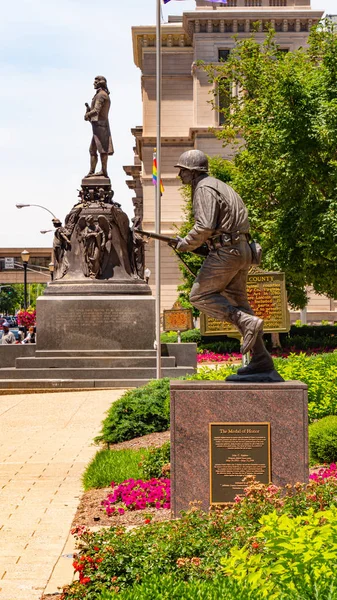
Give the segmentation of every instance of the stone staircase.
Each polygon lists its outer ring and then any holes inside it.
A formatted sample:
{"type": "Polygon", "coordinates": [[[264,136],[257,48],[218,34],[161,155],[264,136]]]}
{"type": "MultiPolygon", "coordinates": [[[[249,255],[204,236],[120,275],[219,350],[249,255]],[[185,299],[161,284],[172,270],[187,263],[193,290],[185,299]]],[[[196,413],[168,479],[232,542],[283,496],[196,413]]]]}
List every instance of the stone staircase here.
{"type": "MultiPolygon", "coordinates": [[[[15,346],[22,349],[22,353],[17,350],[16,355],[13,359],[13,364],[0,369],[0,390],[29,389],[49,389],[53,388],[68,389],[114,388],[137,387],[143,385],[152,379],[156,379],[156,350],[68,350],[64,351],[50,350],[36,350],[33,356],[25,354],[25,346],[15,346]]],[[[196,369],[196,344],[162,344],[162,377],[177,378],[185,375],[194,373],[196,369]]],[[[0,367],[1,363],[2,348],[0,358],[0,367]]]]}

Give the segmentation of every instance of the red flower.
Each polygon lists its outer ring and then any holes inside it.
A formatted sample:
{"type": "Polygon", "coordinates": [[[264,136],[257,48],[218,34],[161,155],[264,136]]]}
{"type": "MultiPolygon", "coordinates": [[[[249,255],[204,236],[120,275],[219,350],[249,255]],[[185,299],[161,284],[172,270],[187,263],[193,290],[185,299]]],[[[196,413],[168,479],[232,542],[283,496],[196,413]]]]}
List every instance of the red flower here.
{"type": "Polygon", "coordinates": [[[80,583],[85,585],[86,584],[91,582],[91,578],[89,577],[82,577],[84,578],[80,578],[80,583]]]}
{"type": "Polygon", "coordinates": [[[151,519],[150,518],[146,518],[144,521],[145,524],[149,524],[151,521],[151,519]]]}
{"type": "Polygon", "coordinates": [[[259,544],[257,542],[253,542],[252,544],[252,548],[257,549],[259,548],[259,544]]]}

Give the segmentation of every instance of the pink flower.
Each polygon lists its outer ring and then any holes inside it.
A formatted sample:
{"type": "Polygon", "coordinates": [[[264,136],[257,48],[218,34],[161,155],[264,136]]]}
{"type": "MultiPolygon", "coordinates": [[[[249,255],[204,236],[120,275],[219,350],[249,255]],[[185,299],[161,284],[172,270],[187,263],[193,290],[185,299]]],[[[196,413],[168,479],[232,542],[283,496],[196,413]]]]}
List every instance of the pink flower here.
{"type": "Polygon", "coordinates": [[[143,510],[148,506],[152,506],[158,509],[163,508],[170,508],[170,480],[165,478],[155,479],[148,481],[130,479],[115,485],[113,494],[109,494],[102,503],[108,515],[113,514],[117,509],[112,505],[118,502],[123,502],[124,507],[117,508],[119,514],[124,514],[125,510],[143,510]]]}

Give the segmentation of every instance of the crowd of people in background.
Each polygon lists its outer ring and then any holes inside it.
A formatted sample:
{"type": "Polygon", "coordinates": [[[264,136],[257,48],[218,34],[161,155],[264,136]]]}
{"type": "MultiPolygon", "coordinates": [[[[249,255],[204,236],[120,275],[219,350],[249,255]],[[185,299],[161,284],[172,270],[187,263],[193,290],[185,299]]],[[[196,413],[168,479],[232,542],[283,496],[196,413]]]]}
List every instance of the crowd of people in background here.
{"type": "Polygon", "coordinates": [[[19,327],[17,339],[14,334],[10,329],[8,321],[4,321],[1,326],[3,332],[0,341],[1,345],[16,344],[36,344],[36,327],[34,326],[29,327],[28,331],[23,327],[19,327]]]}

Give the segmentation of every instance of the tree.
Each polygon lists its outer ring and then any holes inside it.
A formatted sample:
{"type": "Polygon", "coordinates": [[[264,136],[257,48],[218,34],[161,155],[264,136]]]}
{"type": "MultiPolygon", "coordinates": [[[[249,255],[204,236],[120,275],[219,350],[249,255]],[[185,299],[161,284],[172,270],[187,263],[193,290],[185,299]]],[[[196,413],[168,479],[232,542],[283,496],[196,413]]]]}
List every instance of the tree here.
{"type": "Polygon", "coordinates": [[[22,299],[22,295],[20,290],[16,289],[16,285],[0,285],[0,313],[7,315],[11,315],[15,314],[16,310],[20,306],[22,299]]]}
{"type": "Polygon", "coordinates": [[[324,23],[311,31],[307,48],[288,53],[280,52],[273,40],[273,31],[267,33],[265,42],[261,45],[253,38],[238,42],[225,63],[214,65],[203,65],[214,85],[213,106],[217,109],[217,95],[227,96],[222,109],[224,125],[216,134],[227,144],[238,144],[231,184],[243,198],[248,208],[253,237],[259,239],[264,249],[263,268],[285,271],[289,302],[294,307],[303,307],[306,303],[305,286],[312,285],[316,293],[337,297],[337,35],[330,23],[324,23]],[[231,93],[233,89],[239,90],[236,96],[231,93]]]}
{"type": "Polygon", "coordinates": [[[28,291],[29,304],[32,308],[36,309],[36,301],[38,297],[42,295],[47,284],[43,283],[35,283],[33,284],[29,284],[28,291]]]}

